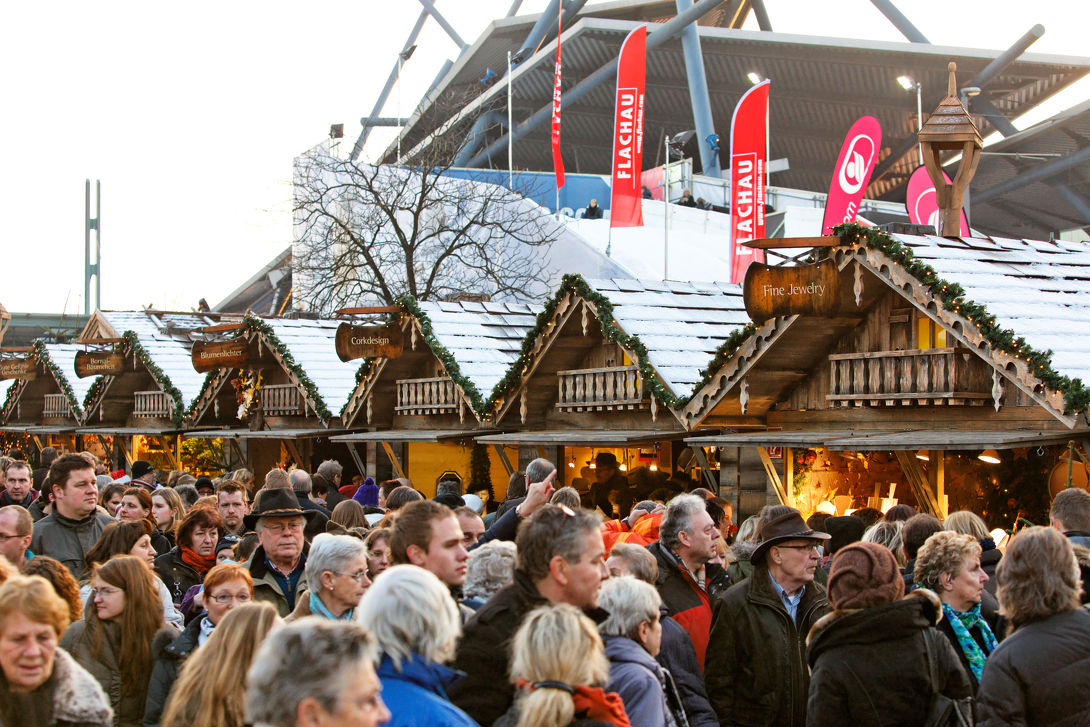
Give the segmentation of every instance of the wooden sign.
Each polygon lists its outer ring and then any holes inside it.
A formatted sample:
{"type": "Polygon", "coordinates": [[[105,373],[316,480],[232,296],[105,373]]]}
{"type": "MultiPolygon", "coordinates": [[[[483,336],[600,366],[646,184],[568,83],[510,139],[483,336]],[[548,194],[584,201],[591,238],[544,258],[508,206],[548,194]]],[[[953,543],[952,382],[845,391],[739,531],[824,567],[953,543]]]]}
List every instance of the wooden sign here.
{"type": "Polygon", "coordinates": [[[814,265],[800,266],[772,266],[756,263],[749,265],[743,285],[744,302],[747,313],[754,322],[761,323],[773,317],[797,314],[831,317],[836,314],[839,307],[839,273],[835,261],[828,259],[814,265]]]}
{"type": "Polygon", "coordinates": [[[198,372],[204,372],[224,368],[244,368],[249,361],[249,345],[246,337],[237,337],[224,341],[216,341],[210,342],[198,341],[194,343],[191,355],[193,367],[198,372]]]}
{"type": "Polygon", "coordinates": [[[80,378],[102,375],[119,375],[124,369],[124,357],[120,352],[110,351],[80,351],[75,354],[74,363],[75,374],[80,378]]]}
{"type": "Polygon", "coordinates": [[[8,358],[6,359],[0,359],[0,380],[11,379],[33,380],[37,378],[38,368],[38,362],[32,358],[8,358]]]}
{"type": "Polygon", "coordinates": [[[398,358],[403,350],[403,335],[400,325],[392,324],[381,326],[360,326],[342,322],[336,332],[335,345],[338,356],[343,362],[361,358],[398,358]]]}

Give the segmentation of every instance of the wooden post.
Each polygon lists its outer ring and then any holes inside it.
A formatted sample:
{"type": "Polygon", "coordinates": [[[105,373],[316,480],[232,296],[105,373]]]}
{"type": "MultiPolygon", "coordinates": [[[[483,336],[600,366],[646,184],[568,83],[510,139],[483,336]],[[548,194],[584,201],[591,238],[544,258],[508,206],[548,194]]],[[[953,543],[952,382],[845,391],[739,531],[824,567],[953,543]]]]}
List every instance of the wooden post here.
{"type": "Polygon", "coordinates": [[[362,477],[367,475],[365,465],[358,451],[354,442],[348,441],[344,443],[350,455],[357,467],[362,477]]]}
{"type": "Polygon", "coordinates": [[[734,522],[738,524],[740,520],[741,499],[740,466],[741,450],[737,447],[724,447],[719,447],[720,475],[718,493],[732,505],[734,522]]]}
{"type": "Polygon", "coordinates": [[[793,502],[797,502],[797,494],[794,488],[794,469],[793,448],[786,447],[781,450],[785,473],[786,485],[786,494],[793,502]]]}
{"type": "Polygon", "coordinates": [[[919,503],[921,511],[941,518],[941,513],[929,480],[928,473],[923,470],[912,451],[898,450],[894,453],[919,503]]]}
{"type": "Polygon", "coordinates": [[[501,444],[491,444],[505,470],[509,478],[515,471],[515,470],[506,453],[504,446],[501,444]]]}
{"type": "Polygon", "coordinates": [[[381,445],[386,453],[394,471],[396,478],[402,478],[407,477],[401,464],[388,441],[382,441],[381,445]]]}
{"type": "Polygon", "coordinates": [[[936,517],[944,521],[948,513],[947,500],[945,492],[945,450],[929,450],[928,480],[931,490],[934,494],[937,508],[936,517]]]}
{"type": "Polygon", "coordinates": [[[693,449],[696,460],[701,467],[704,483],[708,485],[710,489],[714,490],[717,484],[712,476],[710,467],[706,455],[704,447],[700,446],[694,446],[693,449]]]}
{"type": "Polygon", "coordinates": [[[781,505],[793,506],[792,501],[784,490],[780,477],[773,464],[766,448],[761,445],[756,448],[765,468],[768,479],[779,499],[781,505]]]}

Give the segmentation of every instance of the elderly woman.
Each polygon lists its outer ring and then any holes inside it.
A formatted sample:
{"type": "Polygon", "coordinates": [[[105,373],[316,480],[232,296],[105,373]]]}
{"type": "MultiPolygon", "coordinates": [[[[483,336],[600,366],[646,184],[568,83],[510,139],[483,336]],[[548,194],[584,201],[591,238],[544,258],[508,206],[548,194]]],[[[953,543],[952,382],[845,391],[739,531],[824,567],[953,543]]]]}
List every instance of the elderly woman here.
{"type": "Polygon", "coordinates": [[[645,727],[671,727],[685,723],[679,697],[671,677],[656,661],[661,646],[662,630],[660,619],[661,598],[655,587],[632,576],[619,576],[603,582],[598,605],[609,613],[609,618],[598,626],[604,640],[606,657],[610,660],[610,674],[606,689],[619,693],[631,722],[645,727]]]}
{"type": "Polygon", "coordinates": [[[929,537],[917,554],[914,575],[916,584],[933,591],[940,597],[944,617],[938,627],[955,648],[969,677],[974,694],[981,678],[985,661],[996,647],[997,639],[981,612],[982,593],[988,577],[981,567],[981,545],[971,536],[943,530],[929,537]]]}
{"type": "Polygon", "coordinates": [[[466,579],[463,588],[463,604],[476,611],[497,592],[513,582],[517,550],[514,542],[494,540],[470,551],[467,563],[466,579]]]}
{"type": "Polygon", "coordinates": [[[996,595],[997,582],[995,578],[997,567],[1003,556],[1002,552],[997,547],[983,519],[971,511],[960,511],[950,514],[943,523],[944,530],[970,535],[980,543],[982,549],[981,562],[982,567],[989,579],[985,586],[985,590],[993,596],[996,595]]]}
{"type": "Polygon", "coordinates": [[[472,727],[478,723],[448,700],[446,689],[461,675],[443,664],[452,658],[460,632],[460,614],[447,586],[428,570],[411,565],[398,565],[387,570],[368,591],[360,605],[358,620],[374,634],[381,654],[378,670],[385,698],[398,707],[389,725],[395,727],[425,724],[437,727],[472,727]]]}
{"type": "Polygon", "coordinates": [[[298,598],[295,609],[285,620],[292,621],[311,615],[337,620],[353,620],[356,609],[371,583],[367,575],[367,556],[365,543],[354,536],[326,534],[319,535],[313,540],[305,566],[306,581],[310,590],[307,596],[298,598]]]}
{"type": "Polygon", "coordinates": [[[540,606],[526,616],[512,640],[511,677],[520,690],[511,708],[494,723],[494,727],[575,727],[579,725],[607,725],[626,727],[630,724],[620,697],[601,688],[609,677],[609,664],[595,623],[570,604],[540,606]]]}
{"type": "Polygon", "coordinates": [[[88,607],[85,619],[71,624],[65,632],[60,643],[75,659],[97,679],[110,698],[116,717],[116,727],[139,726],[142,722],[152,661],[151,645],[154,639],[165,628],[170,635],[178,632],[171,626],[164,626],[161,603],[152,573],[142,559],[122,554],[95,568],[91,581],[94,592],[92,605],[88,607]]]}
{"type": "Polygon", "coordinates": [[[173,637],[169,634],[158,634],[152,645],[154,663],[148,689],[148,695],[144,715],[144,724],[151,725],[158,723],[168,696],[183,665],[194,651],[206,643],[216,628],[232,610],[253,601],[253,587],[252,578],[249,571],[236,563],[224,563],[210,569],[204,579],[203,601],[206,612],[203,617],[192,620],[181,633],[173,637]]]}
{"type": "Polygon", "coordinates": [[[68,607],[44,578],[15,576],[0,586],[0,724],[24,727],[46,727],[81,724],[85,727],[107,727],[113,723],[113,713],[108,699],[99,683],[65,651],[58,648],[58,640],[69,623],[68,607]]]}
{"type": "Polygon", "coordinates": [[[215,564],[215,547],[224,532],[223,523],[215,509],[204,507],[194,507],[187,514],[176,530],[176,546],[155,560],[155,569],[170,591],[174,603],[181,604],[187,592],[192,586],[200,584],[204,576],[215,564]]]}
{"type": "Polygon", "coordinates": [[[378,657],[374,639],[363,627],[356,623],[314,618],[306,618],[274,630],[266,639],[257,653],[246,677],[245,722],[256,727],[308,727],[312,725],[350,725],[354,727],[376,727],[387,723],[390,715],[380,694],[381,688],[373,666],[378,657]],[[305,672],[300,674],[300,665],[305,665],[305,672]]]}
{"type": "Polygon", "coordinates": [[[1054,528],[1033,527],[1022,531],[1012,539],[997,570],[999,601],[1014,631],[995,650],[986,663],[978,694],[978,724],[987,727],[1014,725],[1090,725],[1090,692],[1087,688],[1087,675],[1090,670],[1090,611],[1080,607],[1081,587],[1078,568],[1070,541],[1054,528]]]}

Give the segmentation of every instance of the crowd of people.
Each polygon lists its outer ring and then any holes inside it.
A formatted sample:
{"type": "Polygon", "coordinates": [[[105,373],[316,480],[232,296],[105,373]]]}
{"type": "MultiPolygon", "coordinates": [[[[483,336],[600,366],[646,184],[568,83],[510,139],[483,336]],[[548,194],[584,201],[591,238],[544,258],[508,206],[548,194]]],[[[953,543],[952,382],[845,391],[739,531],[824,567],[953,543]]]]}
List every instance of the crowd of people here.
{"type": "Polygon", "coordinates": [[[1027,527],[997,543],[979,516],[955,512],[942,521],[901,504],[884,513],[866,508],[840,517],[775,504],[733,527],[731,505],[706,489],[638,491],[603,454],[592,488],[557,487],[555,464],[538,458],[512,477],[505,502],[492,510],[454,481],[442,481],[430,500],[406,479],[341,483],[341,464],[329,459],[313,471],[273,469],[261,477],[242,469],[214,479],[158,470],[143,460],[112,474],[91,453],[48,454],[38,469],[11,450],[0,464],[0,727],[161,725],[165,727],[320,726],[689,727],[841,725],[1090,725],[1090,615],[1085,577],[1090,569],[1090,491],[1066,489],[1052,501],[1049,526],[1027,527]]]}

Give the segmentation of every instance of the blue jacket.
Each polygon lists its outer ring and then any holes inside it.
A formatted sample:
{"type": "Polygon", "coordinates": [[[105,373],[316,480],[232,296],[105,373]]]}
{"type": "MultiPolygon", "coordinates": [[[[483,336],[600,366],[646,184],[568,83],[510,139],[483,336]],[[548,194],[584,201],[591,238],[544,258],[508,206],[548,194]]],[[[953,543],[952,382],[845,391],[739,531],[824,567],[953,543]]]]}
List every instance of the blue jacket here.
{"type": "Polygon", "coordinates": [[[639,643],[629,638],[618,636],[604,636],[606,655],[610,662],[610,673],[606,691],[616,691],[622,699],[631,724],[640,727],[676,727],[676,722],[666,701],[666,678],[661,667],[639,643]]]}
{"type": "Polygon", "coordinates": [[[428,661],[416,653],[410,661],[403,662],[399,673],[388,655],[384,654],[377,672],[383,688],[382,698],[393,716],[386,727],[479,727],[478,723],[463,711],[451,703],[445,690],[461,677],[461,673],[440,664],[428,661]]]}

